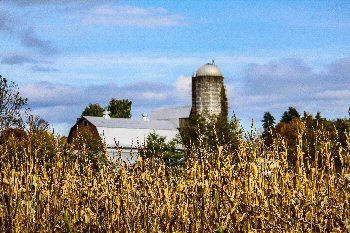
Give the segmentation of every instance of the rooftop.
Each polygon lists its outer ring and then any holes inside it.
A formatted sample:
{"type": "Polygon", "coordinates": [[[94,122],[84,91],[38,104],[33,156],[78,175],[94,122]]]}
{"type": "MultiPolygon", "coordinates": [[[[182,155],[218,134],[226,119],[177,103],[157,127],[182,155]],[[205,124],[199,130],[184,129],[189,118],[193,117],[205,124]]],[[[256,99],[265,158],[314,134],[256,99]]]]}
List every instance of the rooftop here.
{"type": "Polygon", "coordinates": [[[158,109],[152,112],[152,119],[164,120],[178,118],[176,119],[183,118],[188,118],[190,115],[191,110],[191,106],[184,106],[180,107],[166,108],[158,109]]]}
{"type": "Polygon", "coordinates": [[[221,71],[214,63],[214,60],[212,63],[208,63],[200,67],[194,75],[195,77],[204,76],[214,76],[223,77],[223,75],[221,71]]]}
{"type": "Polygon", "coordinates": [[[146,121],[142,119],[117,118],[114,118],[106,119],[102,117],[83,116],[83,117],[97,127],[112,128],[118,128],[139,129],[144,129],[165,130],[176,130],[177,126],[171,122],[167,120],[152,120],[146,121]]]}

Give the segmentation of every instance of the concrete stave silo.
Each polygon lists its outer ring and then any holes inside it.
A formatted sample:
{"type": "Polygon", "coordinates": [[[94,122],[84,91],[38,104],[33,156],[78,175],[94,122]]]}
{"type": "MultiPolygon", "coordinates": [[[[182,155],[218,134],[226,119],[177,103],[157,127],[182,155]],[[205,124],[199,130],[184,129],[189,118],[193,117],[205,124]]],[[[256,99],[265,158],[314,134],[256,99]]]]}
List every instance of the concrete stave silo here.
{"type": "Polygon", "coordinates": [[[224,84],[224,78],[222,73],[218,67],[213,63],[208,63],[202,66],[193,74],[192,79],[192,110],[191,114],[197,115],[201,115],[205,117],[215,115],[219,115],[221,112],[221,90],[224,84]]]}

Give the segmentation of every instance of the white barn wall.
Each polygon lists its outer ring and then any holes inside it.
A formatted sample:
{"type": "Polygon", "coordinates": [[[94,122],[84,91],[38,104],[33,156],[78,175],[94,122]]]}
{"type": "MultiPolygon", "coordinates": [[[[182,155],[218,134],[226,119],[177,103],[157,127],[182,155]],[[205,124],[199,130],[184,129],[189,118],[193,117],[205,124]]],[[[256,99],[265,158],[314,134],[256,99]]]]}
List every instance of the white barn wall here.
{"type": "Polygon", "coordinates": [[[105,142],[108,147],[117,147],[116,142],[120,144],[117,146],[121,146],[127,148],[134,148],[140,145],[144,144],[145,140],[150,133],[154,132],[161,136],[165,136],[167,142],[168,142],[175,138],[179,131],[177,130],[164,130],[142,129],[119,128],[113,128],[97,127],[98,132],[105,142]]]}

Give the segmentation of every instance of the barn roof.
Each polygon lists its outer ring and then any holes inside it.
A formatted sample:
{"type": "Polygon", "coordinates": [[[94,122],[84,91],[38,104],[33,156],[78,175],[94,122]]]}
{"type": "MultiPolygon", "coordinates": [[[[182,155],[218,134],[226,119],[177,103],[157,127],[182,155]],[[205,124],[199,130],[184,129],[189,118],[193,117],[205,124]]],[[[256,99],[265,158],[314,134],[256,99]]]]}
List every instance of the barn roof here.
{"type": "Polygon", "coordinates": [[[152,119],[163,120],[174,119],[187,118],[190,116],[191,108],[190,106],[181,106],[183,107],[167,108],[159,109],[152,112],[152,119]]]}
{"type": "Polygon", "coordinates": [[[139,129],[144,129],[165,130],[176,130],[177,128],[176,124],[172,123],[171,121],[165,120],[152,120],[146,121],[142,119],[117,118],[114,118],[106,119],[102,117],[82,116],[96,127],[113,128],[118,128],[139,129]]]}

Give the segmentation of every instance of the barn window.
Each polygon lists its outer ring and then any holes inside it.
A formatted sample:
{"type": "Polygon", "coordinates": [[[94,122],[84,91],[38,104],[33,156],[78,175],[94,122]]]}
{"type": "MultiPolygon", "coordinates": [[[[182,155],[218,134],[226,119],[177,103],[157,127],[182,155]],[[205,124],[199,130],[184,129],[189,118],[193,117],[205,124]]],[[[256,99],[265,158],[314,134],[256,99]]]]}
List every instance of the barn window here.
{"type": "Polygon", "coordinates": [[[89,125],[88,124],[88,123],[85,119],[83,122],[84,127],[85,126],[89,125]]]}

